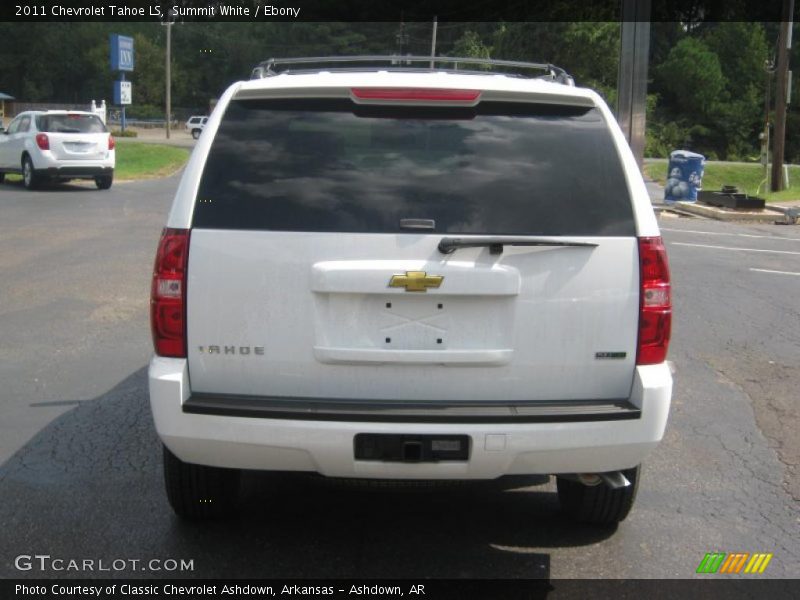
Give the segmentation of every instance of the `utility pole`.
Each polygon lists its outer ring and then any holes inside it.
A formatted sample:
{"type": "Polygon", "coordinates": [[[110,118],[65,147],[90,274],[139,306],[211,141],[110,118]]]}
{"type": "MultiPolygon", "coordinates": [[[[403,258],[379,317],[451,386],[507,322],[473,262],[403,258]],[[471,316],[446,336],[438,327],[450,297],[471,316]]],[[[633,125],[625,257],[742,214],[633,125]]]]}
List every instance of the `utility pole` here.
{"type": "Polygon", "coordinates": [[[405,23],[401,21],[399,30],[396,36],[396,42],[399,56],[402,56],[408,54],[408,45],[409,37],[405,29],[405,23]]]}
{"type": "Polygon", "coordinates": [[[769,154],[770,152],[770,111],[771,107],[770,98],[770,93],[772,80],[772,76],[775,72],[775,63],[774,58],[764,60],[765,77],[765,104],[764,131],[760,134],[761,146],[761,163],[764,167],[764,181],[766,182],[765,189],[769,186],[770,166],[769,154]]]}
{"type": "Polygon", "coordinates": [[[773,140],[773,158],[771,174],[771,190],[775,192],[784,189],[784,180],[783,173],[786,121],[786,110],[788,101],[789,59],[789,50],[791,46],[791,33],[794,5],[794,0],[783,0],[782,17],[778,41],[775,106],[775,120],[773,140]]]}
{"type": "Polygon", "coordinates": [[[172,22],[166,22],[166,60],[165,67],[166,89],[166,138],[170,139],[171,113],[171,30],[174,23],[172,22]]]}
{"type": "Polygon", "coordinates": [[[620,33],[620,56],[618,72],[618,82],[617,119],[641,170],[645,151],[645,137],[647,77],[650,43],[650,26],[651,4],[650,0],[623,0],[620,33]]]}
{"type": "Polygon", "coordinates": [[[436,54],[436,47],[437,29],[438,21],[437,16],[434,16],[433,21],[432,39],[431,50],[431,57],[430,68],[434,69],[435,63],[434,59],[436,54]]]}

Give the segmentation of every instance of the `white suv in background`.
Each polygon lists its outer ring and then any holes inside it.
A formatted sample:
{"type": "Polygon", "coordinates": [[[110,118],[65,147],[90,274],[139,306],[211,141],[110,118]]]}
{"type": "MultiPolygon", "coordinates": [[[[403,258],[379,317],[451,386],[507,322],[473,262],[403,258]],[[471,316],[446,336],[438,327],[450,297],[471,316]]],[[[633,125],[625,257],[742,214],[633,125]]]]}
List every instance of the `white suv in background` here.
{"type": "Polygon", "coordinates": [[[186,121],[185,126],[186,131],[191,133],[193,139],[198,139],[206,125],[208,120],[208,116],[192,116],[186,121]]]}
{"type": "Polygon", "coordinates": [[[50,110],[21,112],[0,135],[0,182],[7,173],[22,173],[24,187],[34,190],[46,181],[66,181],[74,179],[93,179],[99,189],[108,189],[112,186],[115,163],[115,141],[99,117],[91,112],[50,110]]]}
{"type": "MultiPolygon", "coordinates": [[[[665,250],[642,177],[613,115],[597,93],[574,87],[570,77],[554,66],[471,59],[436,58],[437,63],[481,63],[491,71],[394,68],[374,65],[375,57],[270,60],[255,70],[255,80],[233,84],[220,100],[184,172],[157,251],[152,284],[151,312],[155,354],[149,366],[150,400],[156,428],[163,443],[167,496],[177,514],[194,519],[221,515],[235,506],[241,469],[303,471],[341,478],[412,480],[490,479],[519,474],[555,475],[562,508],[577,521],[612,525],[625,518],[634,502],[642,461],[664,436],[673,382],[666,359],[671,321],[670,279],[665,250]],[[519,68],[547,77],[519,77],[519,68]]],[[[431,57],[408,57],[427,66],[431,57]]]]}

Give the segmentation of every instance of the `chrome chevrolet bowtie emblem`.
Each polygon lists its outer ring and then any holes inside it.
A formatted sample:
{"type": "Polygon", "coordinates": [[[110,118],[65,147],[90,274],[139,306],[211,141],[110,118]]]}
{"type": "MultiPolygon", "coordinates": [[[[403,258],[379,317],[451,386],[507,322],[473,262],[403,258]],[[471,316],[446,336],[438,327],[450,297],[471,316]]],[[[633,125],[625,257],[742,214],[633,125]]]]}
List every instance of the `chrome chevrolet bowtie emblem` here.
{"type": "Polygon", "coordinates": [[[429,275],[423,271],[409,271],[404,274],[396,274],[392,276],[389,282],[389,287],[402,287],[411,292],[426,292],[428,288],[439,288],[444,278],[443,276],[429,275]]]}

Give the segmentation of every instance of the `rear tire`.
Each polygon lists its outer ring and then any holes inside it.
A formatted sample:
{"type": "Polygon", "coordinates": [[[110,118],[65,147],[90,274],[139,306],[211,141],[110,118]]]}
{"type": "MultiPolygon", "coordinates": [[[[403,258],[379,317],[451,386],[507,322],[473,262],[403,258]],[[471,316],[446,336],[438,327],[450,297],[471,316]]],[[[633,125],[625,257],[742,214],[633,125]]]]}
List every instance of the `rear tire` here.
{"type": "Polygon", "coordinates": [[[192,464],[183,462],[164,446],[163,457],[165,483],[168,500],[175,513],[182,518],[193,520],[206,520],[232,515],[235,511],[239,495],[241,471],[237,469],[228,469],[192,464]]]}
{"type": "Polygon", "coordinates": [[[95,181],[97,188],[101,190],[105,190],[109,189],[112,185],[113,181],[113,175],[103,175],[95,177],[95,181]]]}
{"type": "Polygon", "coordinates": [[[27,155],[22,158],[22,168],[23,184],[26,189],[30,190],[34,190],[39,187],[41,182],[40,178],[36,173],[31,158],[27,155]]]}
{"type": "Polygon", "coordinates": [[[197,140],[200,136],[201,132],[201,130],[197,129],[193,129],[191,133],[193,139],[197,140]]]}
{"type": "Polygon", "coordinates": [[[616,525],[627,517],[634,503],[637,493],[641,469],[641,465],[634,468],[621,471],[632,484],[624,488],[612,489],[604,483],[594,486],[587,486],[577,481],[557,477],[557,485],[558,495],[562,510],[570,518],[583,523],[608,526],[616,525]]]}

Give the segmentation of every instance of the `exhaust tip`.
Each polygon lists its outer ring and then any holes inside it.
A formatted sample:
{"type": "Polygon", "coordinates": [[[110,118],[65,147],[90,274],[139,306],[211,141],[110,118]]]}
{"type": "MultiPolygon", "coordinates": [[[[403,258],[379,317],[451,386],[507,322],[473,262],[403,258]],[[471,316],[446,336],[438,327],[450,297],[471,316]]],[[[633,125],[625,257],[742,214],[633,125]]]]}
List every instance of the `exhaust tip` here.
{"type": "Polygon", "coordinates": [[[577,473],[571,477],[576,479],[582,484],[588,487],[594,487],[601,484],[605,484],[612,489],[618,489],[627,487],[632,484],[621,471],[614,472],[598,473],[577,473]]]}
{"type": "Polygon", "coordinates": [[[631,483],[622,472],[618,471],[616,472],[602,473],[598,475],[606,485],[612,489],[618,489],[627,487],[631,485],[631,483]]]}

